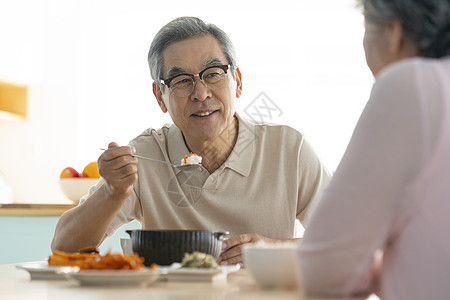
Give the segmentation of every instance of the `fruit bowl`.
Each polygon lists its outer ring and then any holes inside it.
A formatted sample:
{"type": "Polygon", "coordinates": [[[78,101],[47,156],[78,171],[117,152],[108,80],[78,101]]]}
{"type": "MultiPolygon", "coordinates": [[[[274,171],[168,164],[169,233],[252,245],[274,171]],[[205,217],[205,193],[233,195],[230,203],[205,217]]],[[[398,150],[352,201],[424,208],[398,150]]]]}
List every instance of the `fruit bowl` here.
{"type": "Polygon", "coordinates": [[[96,184],[98,180],[97,178],[61,178],[59,182],[60,187],[65,196],[75,203],[79,202],[80,198],[88,193],[90,187],[96,184]]]}

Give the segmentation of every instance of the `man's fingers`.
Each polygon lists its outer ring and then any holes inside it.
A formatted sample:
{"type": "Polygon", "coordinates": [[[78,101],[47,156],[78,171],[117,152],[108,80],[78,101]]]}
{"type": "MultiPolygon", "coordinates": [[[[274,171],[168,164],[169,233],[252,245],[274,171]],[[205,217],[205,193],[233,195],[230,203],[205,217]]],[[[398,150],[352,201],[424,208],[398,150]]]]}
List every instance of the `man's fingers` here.
{"type": "Polygon", "coordinates": [[[124,146],[119,146],[116,142],[112,142],[108,145],[108,149],[99,157],[98,162],[99,170],[100,174],[109,184],[118,189],[128,188],[128,186],[133,184],[137,179],[137,169],[138,159],[132,156],[135,152],[134,147],[124,146]]]}
{"type": "Polygon", "coordinates": [[[108,144],[108,148],[119,147],[119,145],[115,142],[111,142],[108,144]]]}
{"type": "MultiPolygon", "coordinates": [[[[116,170],[116,172],[121,176],[121,178],[125,178],[137,173],[137,165],[133,163],[128,163],[116,170]]],[[[138,159],[134,158],[132,158],[136,160],[138,159]]]]}
{"type": "Polygon", "coordinates": [[[218,262],[222,265],[241,264],[241,266],[244,266],[243,259],[243,245],[249,243],[253,243],[265,238],[257,234],[242,234],[230,238],[222,242],[222,248],[223,251],[219,257],[218,262]]]}
{"type": "Polygon", "coordinates": [[[242,245],[240,245],[229,249],[226,251],[222,252],[219,258],[219,261],[222,261],[230,259],[234,257],[239,256],[242,254],[242,245]]]}
{"type": "MultiPolygon", "coordinates": [[[[106,162],[110,164],[112,170],[113,169],[115,171],[119,171],[124,168],[130,165],[137,165],[138,160],[137,159],[136,157],[133,157],[129,155],[124,155],[126,156],[119,156],[114,159],[106,162]]],[[[125,173],[127,173],[123,170],[120,172],[125,173]]]]}
{"type": "MultiPolygon", "coordinates": [[[[134,155],[136,151],[134,147],[126,146],[117,146],[113,147],[109,147],[101,156],[104,160],[108,161],[113,160],[121,156],[129,156],[134,155]]],[[[109,146],[112,144],[110,142],[109,146]]]]}
{"type": "Polygon", "coordinates": [[[119,179],[118,178],[114,178],[108,183],[112,186],[117,189],[121,189],[125,187],[128,188],[129,186],[133,186],[133,185],[137,180],[138,176],[137,173],[134,173],[119,179]]]}
{"type": "Polygon", "coordinates": [[[220,262],[220,265],[231,265],[240,264],[242,268],[244,266],[243,257],[244,256],[240,255],[220,262]]]}
{"type": "Polygon", "coordinates": [[[238,245],[244,244],[247,243],[252,242],[252,234],[243,234],[235,236],[234,236],[228,239],[222,243],[222,250],[226,250],[237,246],[238,245]]]}
{"type": "Polygon", "coordinates": [[[102,174],[102,172],[110,174],[122,175],[122,177],[130,174],[137,171],[137,166],[138,162],[137,158],[127,155],[129,156],[120,156],[110,160],[106,160],[101,157],[98,162],[100,174],[104,177],[102,174]]]}

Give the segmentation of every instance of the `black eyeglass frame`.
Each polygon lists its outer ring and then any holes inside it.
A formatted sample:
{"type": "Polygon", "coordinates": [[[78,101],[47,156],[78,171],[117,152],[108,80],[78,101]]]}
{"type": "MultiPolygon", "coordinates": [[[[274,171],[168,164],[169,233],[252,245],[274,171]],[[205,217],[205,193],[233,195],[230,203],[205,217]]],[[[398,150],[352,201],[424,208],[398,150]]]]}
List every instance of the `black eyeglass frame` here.
{"type": "Polygon", "coordinates": [[[224,71],[225,75],[230,68],[231,70],[231,65],[229,64],[226,65],[215,65],[207,67],[197,74],[190,74],[184,73],[178,74],[167,79],[161,79],[161,83],[165,85],[169,88],[170,88],[170,84],[172,80],[179,76],[184,76],[182,75],[188,76],[192,78],[193,82],[195,82],[195,76],[199,76],[199,79],[203,82],[202,76],[206,70],[213,68],[220,68],[224,71]]]}

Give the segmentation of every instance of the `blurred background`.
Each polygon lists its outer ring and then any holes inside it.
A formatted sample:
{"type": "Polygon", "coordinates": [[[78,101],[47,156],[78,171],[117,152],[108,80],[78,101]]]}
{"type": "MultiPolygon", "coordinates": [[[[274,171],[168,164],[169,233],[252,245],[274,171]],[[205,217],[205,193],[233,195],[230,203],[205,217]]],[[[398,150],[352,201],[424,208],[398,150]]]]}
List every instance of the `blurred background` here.
{"type": "Polygon", "coordinates": [[[152,93],[152,84],[146,59],[149,46],[153,37],[160,28],[174,18],[187,15],[196,16],[223,29],[235,44],[240,69],[243,77],[243,95],[237,102],[237,111],[250,118],[289,125],[304,133],[331,171],[335,169],[344,151],[360,114],[369,96],[373,78],[365,62],[362,40],[364,31],[362,17],[354,5],[354,0],[336,0],[221,1],[217,1],[77,0],[0,0],[0,81],[27,87],[26,117],[15,120],[0,119],[0,176],[9,185],[16,203],[72,203],[61,193],[58,183],[60,173],[64,167],[73,167],[81,172],[86,164],[97,159],[101,152],[112,140],[124,145],[147,128],[158,128],[170,121],[169,116],[161,112],[152,93]]]}

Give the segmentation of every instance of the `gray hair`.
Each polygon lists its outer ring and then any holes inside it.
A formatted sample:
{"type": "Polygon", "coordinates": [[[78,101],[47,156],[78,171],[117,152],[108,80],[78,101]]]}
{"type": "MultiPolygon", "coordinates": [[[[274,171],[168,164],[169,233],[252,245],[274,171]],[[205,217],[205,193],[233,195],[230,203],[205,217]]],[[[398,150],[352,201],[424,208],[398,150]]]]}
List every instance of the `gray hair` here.
{"type": "Polygon", "coordinates": [[[416,45],[419,55],[426,57],[432,57],[437,58],[450,55],[450,0],[357,0],[359,5],[362,9],[366,22],[372,24],[381,25],[389,20],[398,19],[403,23],[404,38],[416,45]]]}
{"type": "Polygon", "coordinates": [[[205,24],[201,19],[194,17],[181,17],[173,20],[160,29],[152,41],[148,55],[148,62],[152,79],[161,86],[160,81],[162,77],[163,62],[162,53],[163,51],[169,44],[187,39],[196,36],[209,34],[215,37],[221,45],[223,52],[233,71],[236,67],[236,56],[235,49],[231,41],[225,32],[213,24],[205,24]]]}

